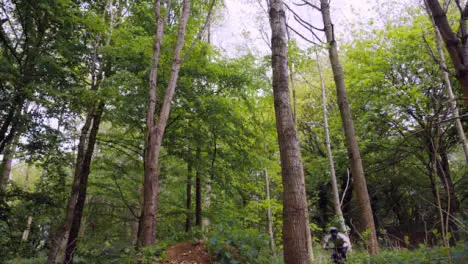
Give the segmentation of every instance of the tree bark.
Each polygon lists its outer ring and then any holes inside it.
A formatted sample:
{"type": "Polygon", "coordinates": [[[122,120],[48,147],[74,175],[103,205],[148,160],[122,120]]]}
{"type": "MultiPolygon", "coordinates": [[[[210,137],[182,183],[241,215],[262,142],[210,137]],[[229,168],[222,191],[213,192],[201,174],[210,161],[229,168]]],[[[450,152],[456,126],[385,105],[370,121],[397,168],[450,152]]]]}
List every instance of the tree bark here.
{"type": "Polygon", "coordinates": [[[448,72],[443,69],[447,69],[445,57],[442,44],[442,37],[439,30],[435,24],[434,20],[431,16],[431,19],[434,29],[436,37],[436,44],[437,50],[439,54],[439,62],[442,69],[441,73],[445,85],[447,90],[447,94],[449,98],[450,102],[451,109],[453,113],[453,117],[455,118],[455,123],[458,136],[463,148],[465,155],[465,159],[468,164],[468,142],[466,138],[465,133],[461,121],[459,117],[459,112],[456,101],[453,91],[448,72]]]}
{"type": "Polygon", "coordinates": [[[341,207],[337,182],[335,169],[333,157],[333,154],[331,150],[331,145],[329,129],[328,118],[327,101],[325,84],[323,78],[322,71],[319,60],[318,53],[316,53],[317,65],[318,70],[321,83],[322,95],[322,102],[324,122],[324,128],[327,153],[330,169],[332,188],[332,192],[333,196],[335,213],[339,220],[340,225],[339,227],[342,231],[347,233],[347,231],[341,207]]]}
{"type": "Polygon", "coordinates": [[[156,103],[157,66],[159,59],[160,47],[163,35],[164,21],[160,15],[160,1],[156,1],[155,6],[155,12],[157,20],[157,30],[153,53],[152,68],[150,76],[150,84],[149,103],[147,117],[147,133],[145,157],[143,208],[140,223],[139,243],[140,247],[145,247],[154,244],[156,232],[156,220],[159,182],[158,167],[158,160],[161,148],[162,141],[171,107],[171,103],[174,95],[181,63],[181,53],[185,40],[186,25],[189,17],[190,7],[190,0],[184,0],[182,10],[178,31],[178,35],[174,52],[170,75],[163,103],[159,113],[158,121],[154,125],[154,114],[156,103]]]}
{"type": "MultiPolygon", "coordinates": [[[[27,226],[23,233],[22,240],[24,242],[26,242],[28,239],[33,218],[32,216],[28,216],[27,226]]],[[[27,164],[25,176],[25,180],[23,186],[23,192],[27,192],[29,184],[29,179],[30,175],[29,175],[31,167],[31,164],[27,164]]]]}
{"type": "Polygon", "coordinates": [[[199,227],[201,227],[201,214],[202,208],[201,187],[201,173],[202,167],[201,154],[201,150],[199,146],[197,146],[196,155],[197,166],[196,169],[196,182],[195,207],[195,225],[199,227]]]}
{"type": "MultiPolygon", "coordinates": [[[[13,104],[10,108],[7,114],[2,117],[2,121],[0,129],[0,154],[2,154],[7,146],[10,145],[14,138],[19,138],[19,129],[22,111],[26,102],[25,96],[23,91],[18,87],[15,91],[15,95],[12,100],[13,104]]],[[[23,86],[27,86],[30,82],[23,77],[23,86]]],[[[33,75],[35,71],[31,71],[27,73],[33,75]]],[[[30,66],[26,68],[31,68],[30,66]]],[[[1,32],[1,25],[0,30],[1,32]]]]}
{"type": "Polygon", "coordinates": [[[206,232],[208,231],[208,227],[210,223],[210,220],[206,212],[208,212],[211,205],[212,186],[211,183],[215,176],[215,163],[217,155],[217,137],[215,127],[213,127],[213,133],[212,131],[213,139],[213,150],[211,162],[211,168],[209,169],[210,175],[210,177],[206,179],[205,184],[205,193],[203,201],[203,210],[205,213],[202,218],[202,230],[206,232]]]}
{"type": "Polygon", "coordinates": [[[23,233],[22,240],[24,242],[26,242],[28,239],[29,235],[32,222],[33,218],[34,217],[30,216],[28,217],[27,226],[23,233]]]}
{"type": "MultiPolygon", "coordinates": [[[[309,219],[309,215],[307,211],[306,220],[307,224],[305,228],[306,228],[306,239],[308,254],[308,261],[309,263],[313,263],[314,262],[313,245],[313,240],[310,228],[309,219]]],[[[308,205],[307,201],[306,204],[307,205],[308,205]]]]}
{"type": "Polygon", "coordinates": [[[192,196],[192,180],[193,166],[191,158],[189,157],[187,164],[187,180],[186,185],[187,183],[186,192],[186,207],[187,213],[185,225],[185,232],[189,232],[191,227],[191,220],[192,216],[191,212],[192,196]]]}
{"type": "Polygon", "coordinates": [[[211,204],[211,183],[210,179],[207,179],[205,185],[205,196],[203,200],[203,211],[205,212],[202,218],[201,226],[203,231],[206,232],[208,231],[208,227],[210,223],[210,221],[208,217],[206,212],[208,211],[211,204]]]}
{"type": "Polygon", "coordinates": [[[347,148],[350,159],[350,163],[354,187],[357,198],[362,219],[366,229],[370,231],[368,245],[368,250],[370,254],[379,254],[379,248],[371,205],[368,192],[360,153],[355,133],[355,130],[347,97],[347,93],[341,65],[339,59],[337,47],[337,43],[335,39],[333,25],[331,20],[329,0],[321,0],[321,10],[328,46],[330,59],[337,91],[337,97],[345,135],[347,148]]]}
{"type": "Polygon", "coordinates": [[[296,129],[291,108],[288,78],[287,46],[286,31],[286,20],[282,0],[271,0],[269,3],[269,14],[272,33],[271,43],[272,51],[273,87],[276,122],[282,171],[283,193],[283,229],[284,257],[285,263],[298,264],[310,263],[307,236],[307,230],[309,226],[307,205],[303,167],[301,162],[299,144],[297,138],[296,129]]]}
{"type": "Polygon", "coordinates": [[[154,244],[156,227],[155,226],[157,207],[157,202],[159,175],[157,168],[157,155],[159,152],[156,148],[156,136],[154,132],[157,94],[157,83],[158,67],[161,45],[164,33],[164,25],[165,21],[161,14],[161,0],[155,0],[154,9],[156,24],[155,40],[153,45],[152,64],[149,79],[150,83],[148,109],[147,110],[147,130],[146,145],[144,161],[144,174],[143,205],[140,217],[138,232],[138,247],[143,247],[154,244]]]}
{"type": "MultiPolygon", "coordinates": [[[[271,209],[270,190],[270,180],[268,174],[268,170],[266,166],[265,166],[264,170],[265,182],[266,193],[267,205],[267,224],[268,232],[270,239],[270,247],[272,251],[273,255],[277,255],[276,249],[276,245],[273,230],[273,221],[271,209]]],[[[264,154],[267,155],[267,147],[265,143],[264,144],[264,154]]],[[[263,136],[265,139],[265,133],[263,130],[263,136]]]]}
{"type": "Polygon", "coordinates": [[[435,24],[439,30],[440,33],[451,58],[452,63],[456,71],[456,76],[464,92],[464,97],[465,104],[468,103],[468,45],[466,27],[466,20],[468,17],[468,5],[465,6],[464,9],[460,9],[460,17],[459,34],[452,31],[445,12],[438,0],[426,0],[427,5],[433,18],[435,24]]]}
{"type": "Polygon", "coordinates": [[[26,169],[25,175],[25,179],[23,185],[23,192],[27,192],[29,184],[29,175],[30,177],[29,173],[31,168],[31,165],[29,164],[27,164],[26,169]]]}
{"type": "Polygon", "coordinates": [[[104,103],[100,102],[95,112],[92,117],[92,126],[87,143],[86,150],[84,153],[81,164],[77,162],[79,169],[76,170],[75,175],[78,179],[75,186],[74,186],[77,190],[76,200],[71,200],[76,204],[70,208],[66,216],[71,216],[71,219],[67,218],[67,225],[69,228],[68,240],[65,252],[64,264],[69,264],[73,263],[73,254],[76,247],[85,202],[89,176],[92,158],[102,115],[104,110],[104,103]]]}
{"type": "MultiPolygon", "coordinates": [[[[96,142],[102,115],[104,111],[105,105],[103,100],[97,101],[96,99],[89,107],[85,122],[82,128],[79,140],[73,180],[71,194],[67,205],[67,209],[64,223],[62,223],[54,236],[51,240],[51,247],[48,256],[48,264],[55,264],[57,256],[62,244],[66,241],[65,253],[63,263],[69,264],[73,263],[73,254],[76,247],[86,198],[88,179],[90,172],[92,158],[96,142]]],[[[106,9],[104,13],[104,18],[109,24],[109,34],[105,43],[101,42],[102,34],[98,33],[94,46],[94,53],[92,53],[92,60],[90,64],[91,74],[91,85],[90,90],[94,92],[98,90],[105,74],[108,74],[105,61],[100,62],[98,58],[100,48],[104,45],[109,45],[113,26],[113,10],[112,12],[113,1],[106,2],[106,9]]]]}
{"type": "MultiPolygon", "coordinates": [[[[438,208],[440,220],[441,232],[441,237],[444,247],[448,248],[450,247],[449,240],[447,237],[445,221],[444,220],[444,215],[441,200],[439,189],[437,183],[433,180],[433,185],[435,189],[436,199],[436,203],[438,208]]],[[[429,171],[431,175],[430,176],[432,181],[432,173],[439,174],[440,167],[439,164],[437,150],[439,147],[439,136],[438,138],[439,130],[439,126],[437,126],[437,133],[436,131],[437,136],[434,140],[430,139],[429,146],[432,150],[430,157],[432,161],[431,171],[429,171]]],[[[444,181],[441,182],[444,184],[444,181]]]]}
{"type": "MultiPolygon", "coordinates": [[[[455,193],[455,187],[451,175],[447,153],[445,147],[443,143],[439,141],[439,149],[438,153],[435,153],[436,157],[441,157],[437,159],[437,173],[446,193],[449,204],[449,208],[447,210],[447,217],[453,217],[460,212],[460,203],[455,193]]],[[[446,228],[450,226],[456,229],[456,224],[450,222],[446,228]]]]}
{"type": "Polygon", "coordinates": [[[156,25],[155,40],[153,45],[152,64],[149,79],[150,86],[149,89],[149,97],[146,121],[147,131],[145,146],[143,195],[143,205],[140,217],[138,232],[138,247],[143,247],[154,244],[155,234],[155,226],[157,206],[157,190],[159,178],[157,171],[156,143],[156,139],[154,133],[154,128],[157,93],[157,84],[158,66],[160,54],[160,49],[164,31],[164,19],[161,15],[161,0],[155,0],[154,7],[154,12],[156,20],[156,25]]]}
{"type": "Polygon", "coordinates": [[[2,172],[2,176],[0,186],[0,193],[4,192],[6,189],[7,184],[10,177],[12,166],[12,162],[14,153],[14,149],[16,144],[12,144],[8,145],[3,156],[2,164],[1,168],[2,172]]]}
{"type": "Polygon", "coordinates": [[[75,209],[79,194],[81,181],[82,171],[84,162],[84,158],[86,150],[87,140],[90,128],[91,128],[92,120],[95,110],[94,106],[91,106],[82,128],[79,140],[74,175],[70,197],[68,202],[66,215],[65,220],[60,226],[51,242],[51,246],[50,250],[48,254],[48,264],[55,264],[58,253],[60,249],[60,246],[65,238],[68,234],[73,220],[74,214],[75,209]]]}
{"type": "Polygon", "coordinates": [[[270,193],[269,178],[267,169],[264,169],[265,183],[266,192],[267,204],[267,226],[270,239],[270,246],[273,253],[276,257],[276,245],[273,230],[273,222],[271,208],[270,193]]]}

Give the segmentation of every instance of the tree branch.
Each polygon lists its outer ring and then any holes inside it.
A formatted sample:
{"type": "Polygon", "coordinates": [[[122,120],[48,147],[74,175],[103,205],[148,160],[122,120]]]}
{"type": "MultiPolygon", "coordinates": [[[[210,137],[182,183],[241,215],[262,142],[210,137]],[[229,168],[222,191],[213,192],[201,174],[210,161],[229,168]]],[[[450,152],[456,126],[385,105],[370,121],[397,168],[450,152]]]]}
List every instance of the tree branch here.
{"type": "Polygon", "coordinates": [[[116,178],[114,174],[110,174],[112,175],[112,178],[118,190],[123,202],[127,208],[128,208],[131,213],[136,219],[140,219],[140,217],[136,215],[132,208],[130,206],[127,202],[121,189],[120,185],[118,183],[116,178]]]}
{"type": "Polygon", "coordinates": [[[323,28],[319,28],[312,25],[303,19],[294,11],[285,3],[284,4],[289,11],[292,12],[296,20],[296,21],[300,22],[297,20],[303,21],[301,22],[307,25],[307,27],[305,28],[309,28],[317,30],[324,32],[326,30],[323,28]]]}
{"type": "Polygon", "coordinates": [[[0,38],[1,40],[4,44],[6,48],[7,48],[18,63],[20,65],[21,65],[21,61],[20,57],[16,52],[12,45],[11,46],[11,41],[6,34],[3,28],[3,24],[8,20],[6,19],[0,21],[0,38]]]}
{"type": "Polygon", "coordinates": [[[462,119],[464,117],[468,117],[468,112],[467,114],[461,115],[457,117],[448,118],[448,119],[441,120],[438,122],[434,124],[439,124],[450,121],[457,119],[462,119]]]}
{"type": "Polygon", "coordinates": [[[314,45],[320,46],[319,44],[307,38],[293,28],[286,23],[286,26],[299,36],[306,41],[314,45]]]}
{"type": "MultiPolygon", "coordinates": [[[[320,43],[324,43],[316,34],[313,29],[308,27],[310,25],[312,28],[313,26],[304,21],[299,17],[295,15],[294,16],[295,20],[301,25],[309,31],[320,43]]],[[[320,30],[319,28],[318,30],[320,30]]]]}
{"type": "Polygon", "coordinates": [[[432,50],[424,34],[423,33],[422,37],[424,41],[426,48],[426,49],[428,53],[434,61],[434,62],[438,64],[440,69],[446,72],[452,76],[455,76],[456,74],[450,71],[447,67],[443,66],[441,62],[439,60],[435,55],[432,50]]]}
{"type": "MultiPolygon", "coordinates": [[[[16,38],[17,42],[17,44],[15,45],[15,49],[16,48],[19,42],[19,38],[16,30],[13,25],[9,16],[7,10],[6,10],[4,5],[0,5],[2,6],[2,9],[4,13],[12,31],[16,38]]],[[[2,23],[3,22],[0,22],[0,27],[2,23]]]]}
{"type": "Polygon", "coordinates": [[[207,14],[205,22],[203,26],[198,33],[197,36],[192,42],[189,48],[186,52],[181,61],[184,61],[189,54],[192,50],[198,41],[201,39],[202,35],[206,30],[208,25],[209,25],[213,9],[214,5],[215,7],[216,0],[212,0],[212,1],[209,8],[208,14],[207,14]]]}
{"type": "MultiPolygon", "coordinates": [[[[321,8],[305,0],[301,0],[305,3],[301,5],[307,5],[313,8],[314,9],[315,9],[321,12],[322,11],[321,8]]],[[[295,4],[298,5],[300,4],[295,4]]]]}

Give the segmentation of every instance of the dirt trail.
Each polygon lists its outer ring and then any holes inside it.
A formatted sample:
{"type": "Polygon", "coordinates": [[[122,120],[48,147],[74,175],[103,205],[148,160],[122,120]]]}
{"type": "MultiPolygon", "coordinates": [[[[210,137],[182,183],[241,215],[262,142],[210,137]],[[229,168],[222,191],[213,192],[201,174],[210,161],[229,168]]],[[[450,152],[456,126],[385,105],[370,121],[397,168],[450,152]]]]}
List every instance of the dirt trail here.
{"type": "Polygon", "coordinates": [[[206,248],[202,242],[192,243],[188,242],[185,242],[173,245],[172,245],[167,248],[167,260],[163,263],[168,264],[207,264],[214,263],[214,257],[210,256],[206,248]]]}

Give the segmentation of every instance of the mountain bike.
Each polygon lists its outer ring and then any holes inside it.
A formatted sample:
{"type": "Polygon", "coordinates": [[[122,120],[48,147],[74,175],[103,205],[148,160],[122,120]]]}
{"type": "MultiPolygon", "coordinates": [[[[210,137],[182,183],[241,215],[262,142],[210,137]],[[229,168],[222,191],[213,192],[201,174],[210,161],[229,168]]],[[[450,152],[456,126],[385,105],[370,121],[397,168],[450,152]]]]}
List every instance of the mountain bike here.
{"type": "Polygon", "coordinates": [[[343,252],[343,248],[341,247],[329,247],[331,248],[327,248],[327,250],[332,250],[331,259],[332,263],[335,264],[345,264],[346,262],[346,257],[344,253],[343,252]]]}

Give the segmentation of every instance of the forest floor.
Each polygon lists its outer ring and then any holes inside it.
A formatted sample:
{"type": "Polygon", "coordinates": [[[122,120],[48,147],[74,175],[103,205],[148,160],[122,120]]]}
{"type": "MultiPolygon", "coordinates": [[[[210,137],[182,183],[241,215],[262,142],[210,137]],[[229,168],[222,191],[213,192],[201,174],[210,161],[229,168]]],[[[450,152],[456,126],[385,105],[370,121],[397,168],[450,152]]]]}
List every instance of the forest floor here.
{"type": "Polygon", "coordinates": [[[192,243],[188,242],[178,243],[179,244],[172,245],[167,248],[166,262],[163,263],[168,264],[206,264],[213,263],[214,259],[209,253],[203,242],[192,243]]]}

